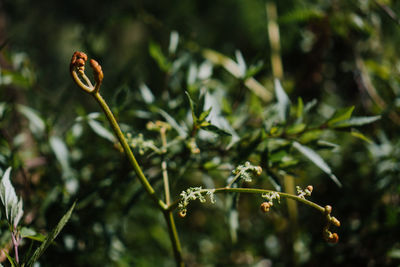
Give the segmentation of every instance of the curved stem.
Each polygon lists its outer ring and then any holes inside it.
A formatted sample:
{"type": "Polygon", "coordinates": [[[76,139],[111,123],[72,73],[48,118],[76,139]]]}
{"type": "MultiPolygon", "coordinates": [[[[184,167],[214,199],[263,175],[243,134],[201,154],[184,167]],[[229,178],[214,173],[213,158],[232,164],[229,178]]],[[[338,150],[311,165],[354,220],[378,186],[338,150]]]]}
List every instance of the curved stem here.
{"type": "MultiPolygon", "coordinates": [[[[286,193],[276,191],[272,190],[261,189],[249,188],[218,188],[214,189],[202,189],[201,191],[205,192],[207,191],[211,191],[214,193],[234,192],[239,193],[263,194],[266,193],[278,193],[281,197],[295,200],[299,202],[301,202],[311,207],[316,209],[322,213],[326,212],[325,211],[325,208],[313,202],[301,197],[294,195],[286,193]]],[[[168,210],[173,210],[177,207],[180,200],[178,199],[170,205],[168,206],[168,210]]]]}
{"type": "Polygon", "coordinates": [[[129,161],[133,167],[135,172],[146,191],[149,195],[162,210],[166,210],[167,206],[163,201],[156,196],[155,191],[144,174],[136,159],[119,126],[113,114],[105,101],[99,93],[96,90],[92,95],[100,105],[110,123],[112,128],[120,143],[123,148],[126,155],[129,161]]]}

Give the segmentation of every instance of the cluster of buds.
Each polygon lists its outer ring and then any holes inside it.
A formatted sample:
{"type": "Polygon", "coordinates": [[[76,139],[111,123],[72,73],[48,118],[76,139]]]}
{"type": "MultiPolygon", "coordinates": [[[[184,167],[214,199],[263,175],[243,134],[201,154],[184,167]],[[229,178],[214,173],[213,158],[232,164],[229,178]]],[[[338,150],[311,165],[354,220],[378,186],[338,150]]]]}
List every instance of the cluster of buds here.
{"type": "Polygon", "coordinates": [[[70,64],[70,72],[75,82],[80,88],[89,93],[97,93],[103,80],[104,76],[102,69],[99,63],[91,58],[90,63],[93,70],[93,75],[95,82],[94,87],[88,78],[85,74],[84,69],[85,71],[85,65],[88,59],[87,54],[78,51],[73,54],[70,64]],[[79,78],[82,77],[84,82],[79,78]]]}
{"type": "Polygon", "coordinates": [[[336,243],[339,241],[339,237],[337,233],[333,233],[329,231],[329,228],[331,224],[332,224],[337,227],[340,227],[340,221],[336,218],[330,215],[332,211],[332,207],[328,205],[326,206],[325,207],[325,214],[327,222],[327,223],[323,230],[323,236],[326,241],[330,243],[336,243]]]}
{"type": "Polygon", "coordinates": [[[296,186],[296,190],[297,190],[298,197],[305,199],[306,196],[311,196],[313,190],[313,186],[312,185],[308,185],[304,190],[302,189],[298,186],[296,186]]]}

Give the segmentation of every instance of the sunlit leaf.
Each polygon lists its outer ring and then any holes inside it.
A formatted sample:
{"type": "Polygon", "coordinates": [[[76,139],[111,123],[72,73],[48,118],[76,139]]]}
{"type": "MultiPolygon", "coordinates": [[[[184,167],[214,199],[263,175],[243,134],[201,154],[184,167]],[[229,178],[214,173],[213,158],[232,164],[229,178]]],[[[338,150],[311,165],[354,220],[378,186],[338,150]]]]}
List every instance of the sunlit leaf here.
{"type": "Polygon", "coordinates": [[[347,127],[360,126],[374,122],[380,119],[382,117],[380,116],[369,116],[367,117],[353,117],[347,120],[339,122],[333,125],[334,128],[343,128],[347,127]]]}
{"type": "Polygon", "coordinates": [[[335,175],[333,174],[331,169],[325,162],[320,155],[315,152],[315,151],[308,147],[304,146],[297,142],[293,142],[293,147],[295,148],[312,162],[323,171],[328,175],[340,188],[342,185],[335,175]]]}
{"type": "Polygon", "coordinates": [[[29,122],[29,127],[32,132],[36,135],[41,135],[44,133],[45,129],[45,123],[35,110],[26,106],[21,105],[17,105],[17,110],[27,118],[29,122]]]}
{"type": "Polygon", "coordinates": [[[15,227],[17,226],[23,214],[22,199],[18,199],[17,194],[16,196],[15,190],[11,183],[10,179],[11,167],[9,167],[5,172],[1,180],[0,187],[0,198],[5,210],[5,214],[7,219],[12,226],[15,227]]]}
{"type": "Polygon", "coordinates": [[[63,170],[68,170],[70,169],[69,160],[69,151],[66,145],[62,139],[56,136],[51,136],[49,140],[50,145],[55,155],[63,170]]]}
{"type": "Polygon", "coordinates": [[[144,101],[148,104],[149,104],[153,103],[155,98],[149,87],[145,84],[143,83],[139,86],[140,92],[144,101]]]}
{"type": "Polygon", "coordinates": [[[178,46],[179,40],[179,33],[177,31],[173,31],[170,33],[170,37],[169,48],[168,50],[170,54],[175,54],[176,50],[178,46]]]}
{"type": "Polygon", "coordinates": [[[348,120],[351,116],[354,109],[354,106],[350,106],[352,107],[349,107],[337,110],[328,120],[327,122],[326,122],[328,126],[333,126],[337,123],[343,121],[348,120]]]}
{"type": "Polygon", "coordinates": [[[116,140],[113,134],[107,129],[98,122],[94,120],[88,120],[88,123],[89,125],[95,133],[104,138],[114,143],[116,140]]]}
{"type": "Polygon", "coordinates": [[[242,78],[244,77],[247,70],[247,67],[244,59],[242,53],[238,50],[237,49],[235,53],[237,62],[239,69],[240,75],[242,78]]]}
{"type": "Polygon", "coordinates": [[[167,121],[178,133],[180,137],[186,138],[187,134],[186,129],[179,125],[173,117],[163,110],[161,109],[160,108],[158,112],[167,120],[167,121]]]}
{"type": "Polygon", "coordinates": [[[275,92],[278,103],[278,106],[279,114],[281,122],[286,122],[287,117],[288,118],[290,110],[290,101],[286,93],[282,87],[280,82],[279,79],[275,79],[274,82],[275,92]]]}

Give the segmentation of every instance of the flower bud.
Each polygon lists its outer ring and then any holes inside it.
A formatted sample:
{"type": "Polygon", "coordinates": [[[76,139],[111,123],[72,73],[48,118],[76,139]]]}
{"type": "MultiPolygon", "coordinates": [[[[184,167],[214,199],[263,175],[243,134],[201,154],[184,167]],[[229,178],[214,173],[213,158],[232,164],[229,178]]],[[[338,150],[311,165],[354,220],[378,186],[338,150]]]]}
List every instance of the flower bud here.
{"type": "Polygon", "coordinates": [[[331,243],[338,243],[339,239],[339,237],[337,233],[333,233],[333,234],[331,233],[327,239],[328,242],[331,243]]]}
{"type": "Polygon", "coordinates": [[[271,206],[272,205],[268,202],[263,202],[260,207],[262,212],[266,213],[267,212],[268,212],[271,206]]]}
{"type": "Polygon", "coordinates": [[[333,217],[331,217],[331,223],[336,226],[339,227],[340,227],[340,222],[337,218],[333,217]]]}
{"type": "Polygon", "coordinates": [[[311,185],[309,185],[305,188],[311,193],[313,190],[313,186],[311,185]]]}
{"type": "Polygon", "coordinates": [[[332,207],[330,205],[326,205],[325,208],[325,214],[327,214],[327,215],[331,213],[332,211],[332,207]]]}
{"type": "Polygon", "coordinates": [[[186,210],[182,210],[178,213],[179,217],[184,218],[186,215],[186,210]]]}

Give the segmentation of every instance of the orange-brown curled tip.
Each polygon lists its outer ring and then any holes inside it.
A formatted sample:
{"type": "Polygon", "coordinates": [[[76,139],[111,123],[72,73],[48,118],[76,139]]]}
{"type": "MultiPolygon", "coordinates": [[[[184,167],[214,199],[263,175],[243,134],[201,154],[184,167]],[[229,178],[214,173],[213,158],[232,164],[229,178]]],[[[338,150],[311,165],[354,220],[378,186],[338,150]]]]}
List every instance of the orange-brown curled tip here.
{"type": "Polygon", "coordinates": [[[309,185],[305,188],[308,189],[311,193],[313,190],[313,186],[311,185],[309,185]]]}
{"type": "Polygon", "coordinates": [[[338,243],[339,239],[339,237],[337,233],[332,233],[334,234],[330,234],[327,240],[329,243],[338,243]]]}
{"type": "Polygon", "coordinates": [[[81,71],[85,70],[84,69],[84,66],[87,60],[87,56],[86,54],[82,52],[77,51],[73,54],[70,65],[72,71],[73,67],[74,67],[81,71]]]}
{"type": "Polygon", "coordinates": [[[94,77],[97,83],[101,83],[104,77],[101,66],[96,60],[92,59],[90,59],[90,64],[93,69],[94,73],[94,77]]]}

